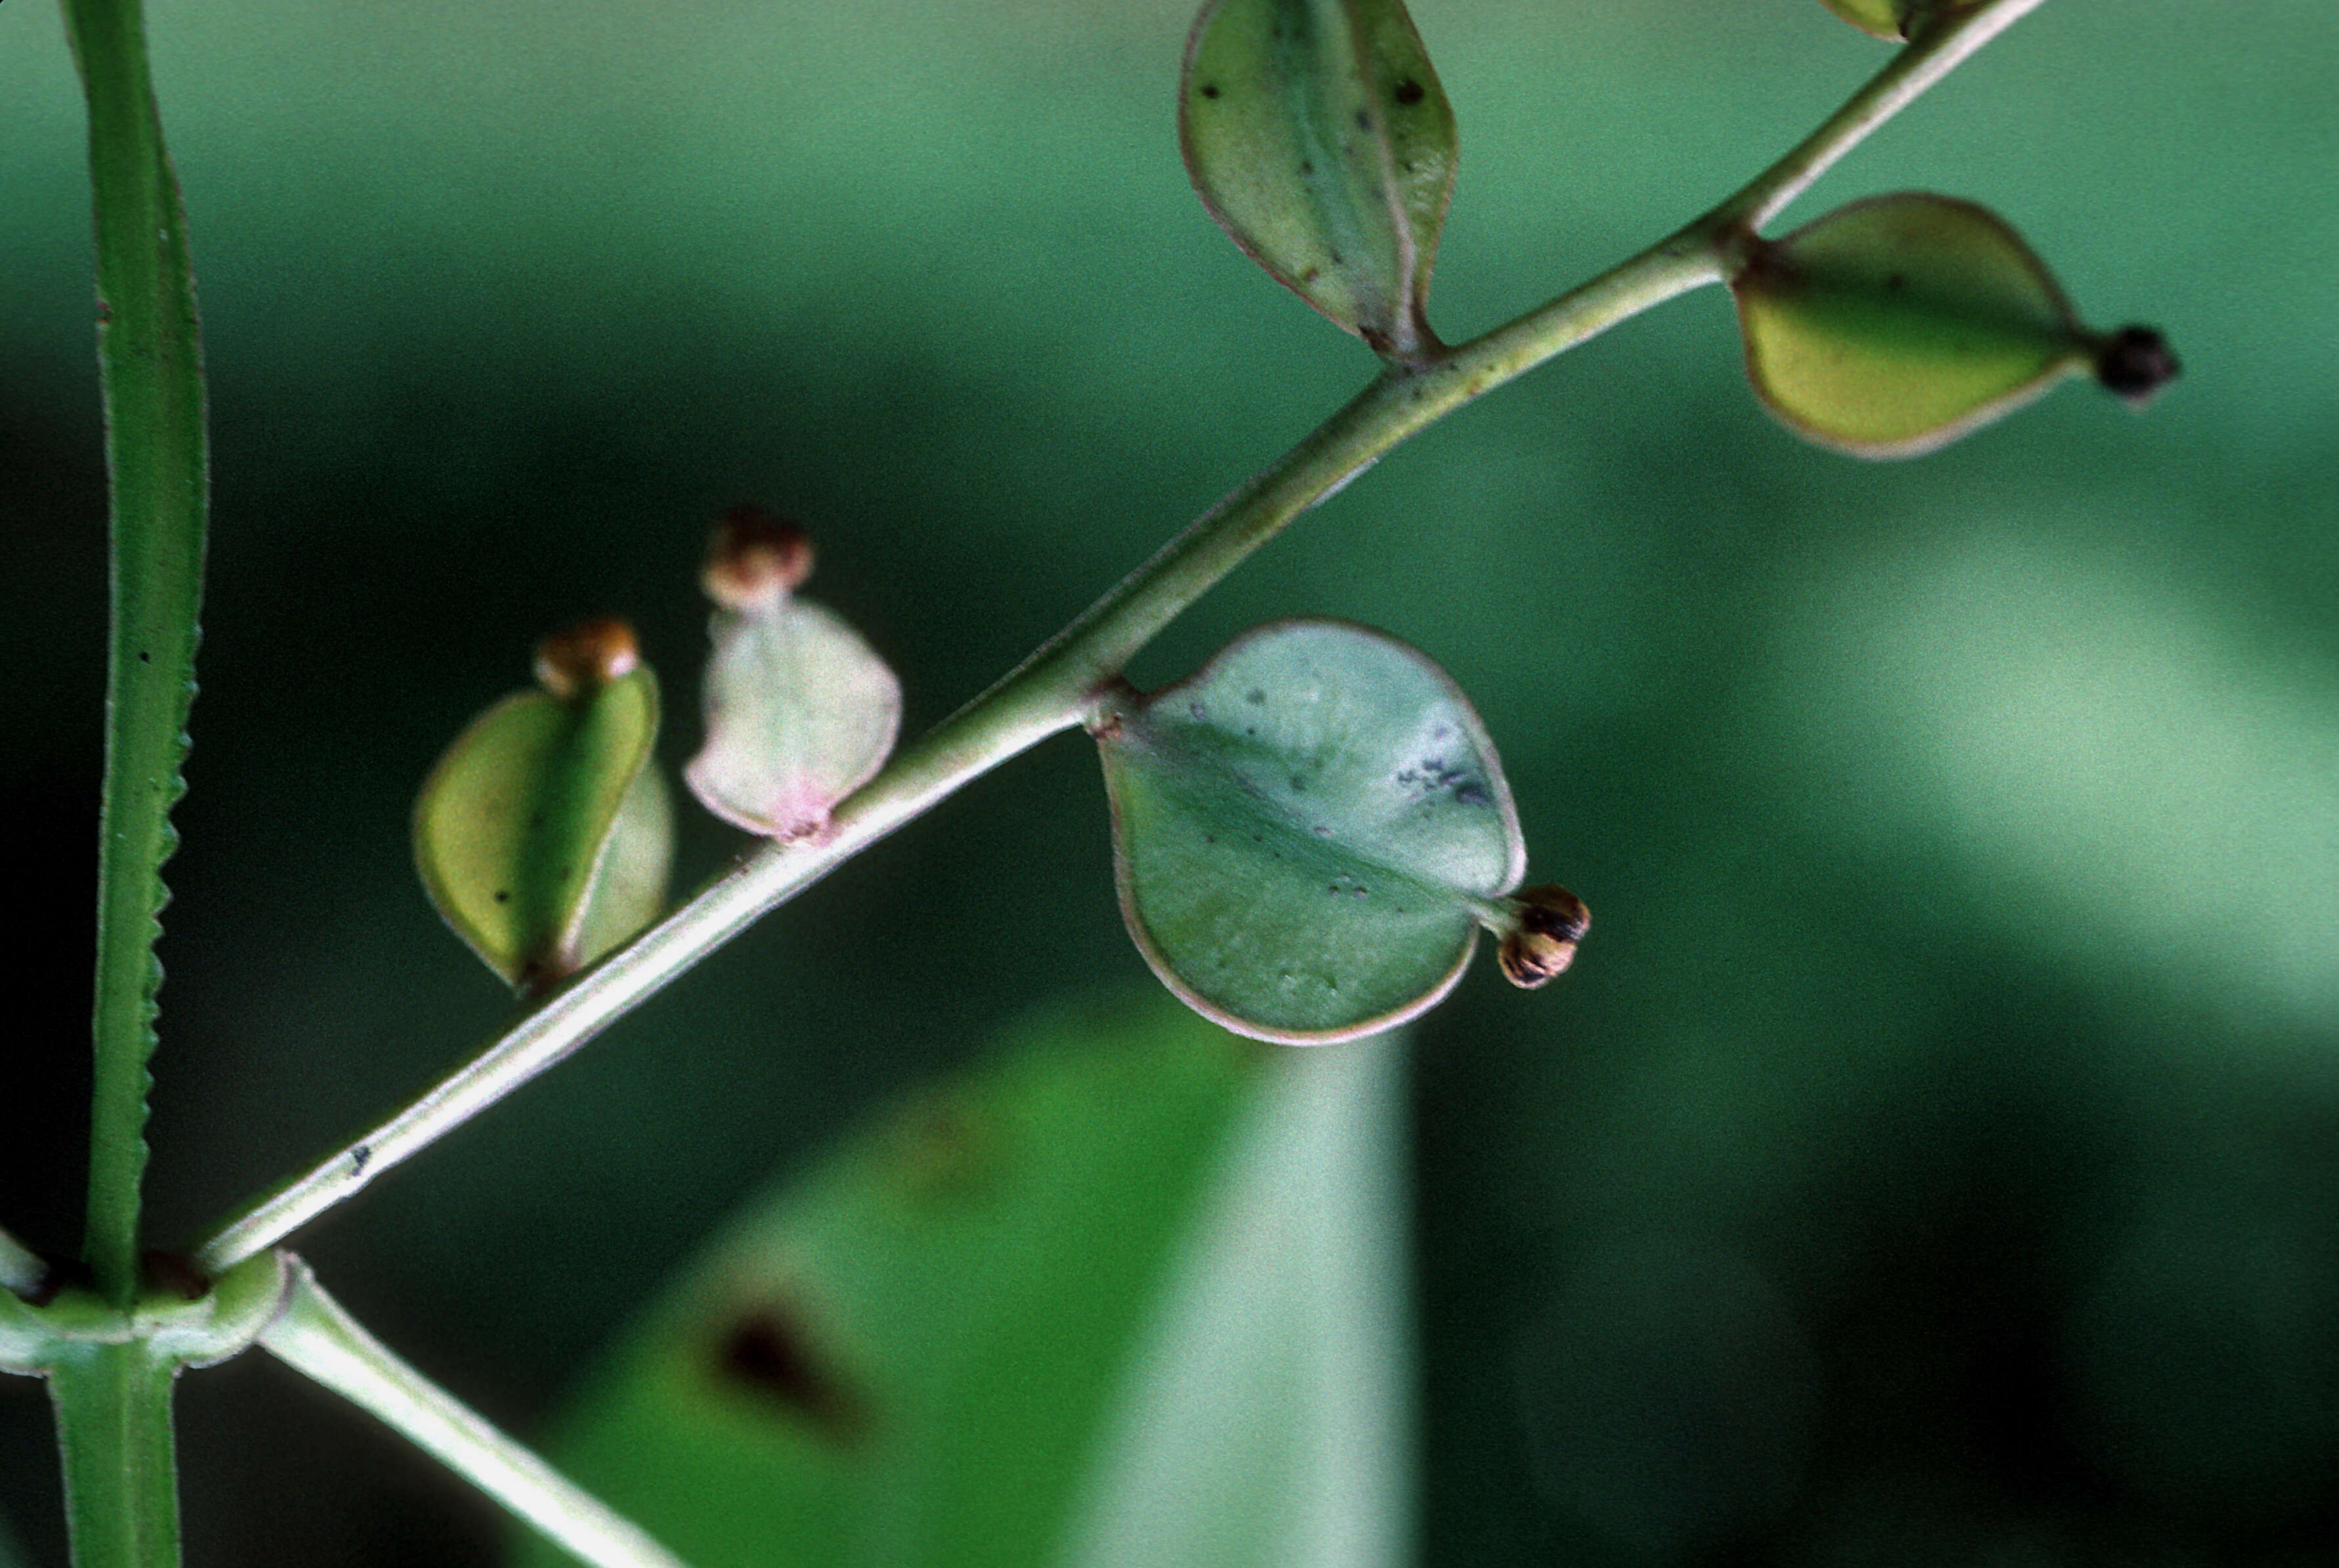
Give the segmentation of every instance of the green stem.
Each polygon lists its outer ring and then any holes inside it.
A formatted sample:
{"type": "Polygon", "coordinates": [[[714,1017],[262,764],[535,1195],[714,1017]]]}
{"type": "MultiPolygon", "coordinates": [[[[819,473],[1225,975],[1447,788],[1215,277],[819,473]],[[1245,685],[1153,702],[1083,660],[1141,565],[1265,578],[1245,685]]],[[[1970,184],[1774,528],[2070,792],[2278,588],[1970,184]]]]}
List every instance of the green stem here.
{"type": "Polygon", "coordinates": [[[171,1568],[179,1562],[179,1528],[171,1399],[178,1362],[133,1339],[125,1343],[88,1345],[46,1370],[58,1427],[74,1568],[171,1568]]]}
{"type": "Polygon", "coordinates": [[[1892,60],[1805,141],[1717,209],[1699,226],[1715,233],[1733,228],[1758,232],[1852,148],[2044,0],[1985,0],[1969,9],[1938,13],[1892,60]]]}
{"type": "Polygon", "coordinates": [[[106,762],[102,806],[93,1109],[85,1257],[104,1295],[125,1307],[137,1290],[140,1187],[146,1158],[143,1134],[159,971],[152,950],[167,895],[158,872],[176,843],[167,814],[180,794],[201,594],[208,481],[200,340],[184,221],[153,95],[138,0],[64,0],[66,23],[88,101],[101,359],[112,506],[112,612],[106,762]]]}
{"type": "Polygon", "coordinates": [[[1911,42],[1845,112],[1715,212],[1517,321],[1411,369],[1392,368],[1278,462],[1228,497],[997,685],[897,754],[880,774],[837,808],[832,835],[819,843],[769,843],[621,951],[575,979],[479,1055],[390,1120],[223,1224],[195,1250],[197,1267],[214,1273],[262,1250],[559,1060],[752,922],[982,774],[1085,717],[1096,691],[1171,619],[1288,523],[1423,427],[1584,340],[1686,291],[1726,279],[1744,220],[1775,191],[1793,192],[1940,76],[1924,64],[1938,53],[1965,58],[1993,15],[2010,20],[2041,0],[1996,0],[1911,42]]]}
{"type": "Polygon", "coordinates": [[[49,1279],[49,1269],[44,1259],[4,1230],[0,1230],[0,1287],[18,1297],[29,1298],[41,1291],[49,1279]]]}
{"type": "Polygon", "coordinates": [[[258,1342],[279,1358],[378,1417],[475,1484],[558,1545],[597,1568],[683,1568],[678,1559],[443,1390],[377,1341],[319,1286],[305,1263],[290,1257],[291,1287],[281,1311],[258,1342]]]}

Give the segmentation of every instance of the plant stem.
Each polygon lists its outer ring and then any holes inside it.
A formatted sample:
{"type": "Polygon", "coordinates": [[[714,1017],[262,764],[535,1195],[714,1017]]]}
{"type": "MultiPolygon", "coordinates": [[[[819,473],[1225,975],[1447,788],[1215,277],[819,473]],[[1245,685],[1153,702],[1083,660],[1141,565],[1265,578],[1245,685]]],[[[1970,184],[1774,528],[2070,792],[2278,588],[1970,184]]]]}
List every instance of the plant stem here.
{"type": "Polygon", "coordinates": [[[320,1287],[304,1261],[287,1258],[292,1283],[283,1310],[260,1337],[261,1345],[289,1365],[365,1409],[456,1471],[559,1546],[597,1568],[683,1568],[678,1559],[427,1378],[375,1339],[320,1287]]]}
{"type": "Polygon", "coordinates": [[[64,15],[89,106],[100,345],[112,508],[112,612],[106,759],[102,810],[92,1135],[84,1253],[101,1292],[125,1307],[137,1289],[140,1187],[146,1158],[143,1132],[159,969],[152,951],[167,894],[158,872],[176,843],[167,814],[180,794],[201,596],[208,480],[201,345],[183,212],[150,79],[139,0],[65,0],[64,15]]]}
{"type": "Polygon", "coordinates": [[[123,1343],[88,1345],[47,1369],[63,1461],[67,1515],[74,1568],[173,1568],[179,1561],[179,1530],[171,1398],[179,1363],[133,1338],[123,1343]]]}
{"type": "Polygon", "coordinates": [[[1717,232],[1732,227],[1758,232],[1852,148],[2044,0],[1985,0],[1969,9],[1930,14],[1934,17],[1883,69],[1800,145],[1715,211],[1700,227],[1717,232]]]}
{"type": "Polygon", "coordinates": [[[4,1230],[0,1230],[0,1288],[22,1297],[30,1297],[42,1290],[49,1277],[49,1269],[44,1259],[4,1230]]]}
{"type": "Polygon", "coordinates": [[[822,841],[766,844],[628,945],[573,980],[482,1053],[380,1127],[225,1223],[194,1251],[197,1267],[214,1273],[252,1256],[557,1062],[755,921],[984,773],[1084,718],[1095,695],[1161,628],[1290,521],[1426,425],[1591,337],[1689,290],[1724,280],[1750,213],[1774,210],[1994,34],[2040,0],[1989,0],[1980,7],[1911,42],[1820,132],[1714,212],[1600,276],[1505,326],[1412,368],[1392,367],[1290,452],[1225,498],[999,684],[896,755],[883,772],[837,808],[831,834],[822,841]]]}

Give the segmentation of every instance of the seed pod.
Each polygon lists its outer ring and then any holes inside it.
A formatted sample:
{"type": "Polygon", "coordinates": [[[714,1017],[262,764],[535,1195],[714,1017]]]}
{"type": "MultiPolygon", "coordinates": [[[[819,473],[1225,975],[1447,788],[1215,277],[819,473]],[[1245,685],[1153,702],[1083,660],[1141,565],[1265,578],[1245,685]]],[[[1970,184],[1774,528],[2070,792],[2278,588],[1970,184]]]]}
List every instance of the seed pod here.
{"type": "Polygon", "coordinates": [[[711,653],[705,683],[706,742],[685,772],[692,791],[708,810],[745,830],[785,841],[816,837],[827,832],[834,805],[878,772],[897,738],[902,702],[899,683],[886,664],[841,616],[794,594],[812,568],[812,544],[802,529],[749,508],[739,508],[718,524],[702,581],[717,607],[710,621],[711,653]]]}
{"type": "Polygon", "coordinates": [[[1455,116],[1402,0],[1209,0],[1197,19],[1185,62],[1179,112],[1180,147],[1193,182],[1214,220],[1274,278],[1387,358],[1409,362],[1436,346],[1423,314],[1432,268],[1458,163],[1455,116]]]}
{"type": "Polygon", "coordinates": [[[650,759],[659,714],[656,678],[640,662],[633,633],[623,622],[602,619],[547,637],[535,653],[538,689],[515,694],[487,710],[459,735],[435,766],[418,800],[413,827],[418,870],[440,915],[492,969],[523,991],[539,991],[623,942],[653,920],[663,907],[672,846],[671,813],[664,783],[650,759]]]}
{"type": "Polygon", "coordinates": [[[2135,399],[2174,374],[2175,362],[2156,336],[2139,328],[2103,336],[2083,328],[2046,266],[2001,219],[1974,203],[1929,194],[1900,193],[1853,203],[1775,242],[1755,241],[1732,285],[1739,309],[1750,380],[1767,407],[1786,424],[1818,442],[1871,458],[1912,456],[1931,450],[2038,398],[2065,377],[2094,370],[2115,390],[2135,399]]]}

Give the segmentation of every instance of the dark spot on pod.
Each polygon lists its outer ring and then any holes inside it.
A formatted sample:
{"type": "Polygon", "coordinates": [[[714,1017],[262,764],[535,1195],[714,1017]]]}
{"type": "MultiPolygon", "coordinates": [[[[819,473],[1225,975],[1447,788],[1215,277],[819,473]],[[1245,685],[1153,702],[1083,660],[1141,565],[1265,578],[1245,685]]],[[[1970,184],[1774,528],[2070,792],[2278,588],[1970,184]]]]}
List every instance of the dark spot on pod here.
{"type": "Polygon", "coordinates": [[[2152,329],[2131,325],[2104,338],[2096,344],[2094,372],[2101,385],[2134,406],[2141,407],[2180,373],[2181,366],[2162,335],[2152,329]]]}
{"type": "Polygon", "coordinates": [[[1333,835],[1333,830],[1327,825],[1319,823],[1313,826],[1311,831],[1315,836],[1320,839],[1330,839],[1333,835]]]}
{"type": "Polygon", "coordinates": [[[1887,277],[1885,286],[1889,292],[1899,293],[1906,289],[1908,281],[1905,273],[1895,271],[1887,277]]]}
{"type": "Polygon", "coordinates": [[[1216,84],[1204,84],[1199,89],[1200,95],[1205,98],[1214,100],[1220,96],[1220,90],[1216,84]]]}
{"type": "Polygon", "coordinates": [[[1421,84],[1412,78],[1405,78],[1396,84],[1393,94],[1396,103],[1402,105],[1410,106],[1420,104],[1426,96],[1426,90],[1421,84]]]}
{"type": "Polygon", "coordinates": [[[493,895],[494,902],[499,904],[508,903],[513,896],[509,889],[498,889],[493,895]]]}
{"type": "Polygon", "coordinates": [[[141,663],[151,663],[151,654],[145,650],[141,650],[138,655],[138,658],[141,663]]]}
{"type": "Polygon", "coordinates": [[[1266,698],[1263,689],[1255,687],[1247,692],[1245,699],[1247,703],[1255,705],[1264,705],[1266,698]]]}
{"type": "Polygon", "coordinates": [[[1202,702],[1197,700],[1189,703],[1189,707],[1191,717],[1199,722],[1207,720],[1207,709],[1202,702]]]}
{"type": "Polygon", "coordinates": [[[1303,159],[1299,166],[1299,173],[1304,177],[1312,177],[1315,173],[1315,168],[1311,160],[1303,159]]]}
{"type": "Polygon", "coordinates": [[[361,1175],[370,1161],[372,1152],[369,1144],[359,1144],[351,1149],[349,1156],[352,1175],[361,1175]]]}
{"type": "Polygon", "coordinates": [[[799,1322],[783,1308],[773,1307],[741,1319],[725,1340],[718,1354],[716,1370],[725,1379],[765,1397],[841,1441],[854,1441],[863,1435],[867,1422],[860,1403],[814,1352],[799,1322]]]}
{"type": "Polygon", "coordinates": [[[1465,806],[1480,806],[1489,804],[1491,798],[1486,790],[1481,784],[1474,781],[1458,785],[1454,792],[1456,804],[1465,806]]]}
{"type": "Polygon", "coordinates": [[[1367,112],[1360,110],[1354,114],[1355,123],[1359,130],[1369,132],[1372,128],[1371,117],[1367,112]]]}

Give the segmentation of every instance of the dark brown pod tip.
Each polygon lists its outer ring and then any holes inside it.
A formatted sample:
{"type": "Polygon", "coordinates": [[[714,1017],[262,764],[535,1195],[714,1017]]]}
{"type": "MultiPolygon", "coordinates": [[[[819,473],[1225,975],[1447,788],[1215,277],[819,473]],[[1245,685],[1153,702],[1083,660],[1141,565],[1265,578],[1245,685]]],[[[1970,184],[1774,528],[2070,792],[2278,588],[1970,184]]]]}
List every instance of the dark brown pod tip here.
{"type": "Polygon", "coordinates": [[[814,566],[814,551],[810,537],[801,527],[750,506],[735,507],[716,524],[702,576],[705,591],[719,606],[736,611],[774,604],[808,580],[814,566]]]}
{"type": "Polygon", "coordinates": [[[1563,885],[1546,884],[1521,891],[1509,903],[1516,924],[1504,933],[1497,956],[1505,977],[1522,988],[1535,990],[1567,971],[1589,926],[1588,908],[1563,885]]]}
{"type": "Polygon", "coordinates": [[[2094,372],[2101,386],[2139,409],[2149,401],[2156,393],[2180,373],[2181,366],[2163,336],[2153,329],[2132,325],[2103,337],[2095,347],[2094,372]]]}
{"type": "Polygon", "coordinates": [[[538,685],[550,695],[565,700],[587,694],[629,674],[639,666],[638,647],[632,627],[621,619],[604,617],[587,621],[543,639],[536,648],[534,672],[538,685]]]}

